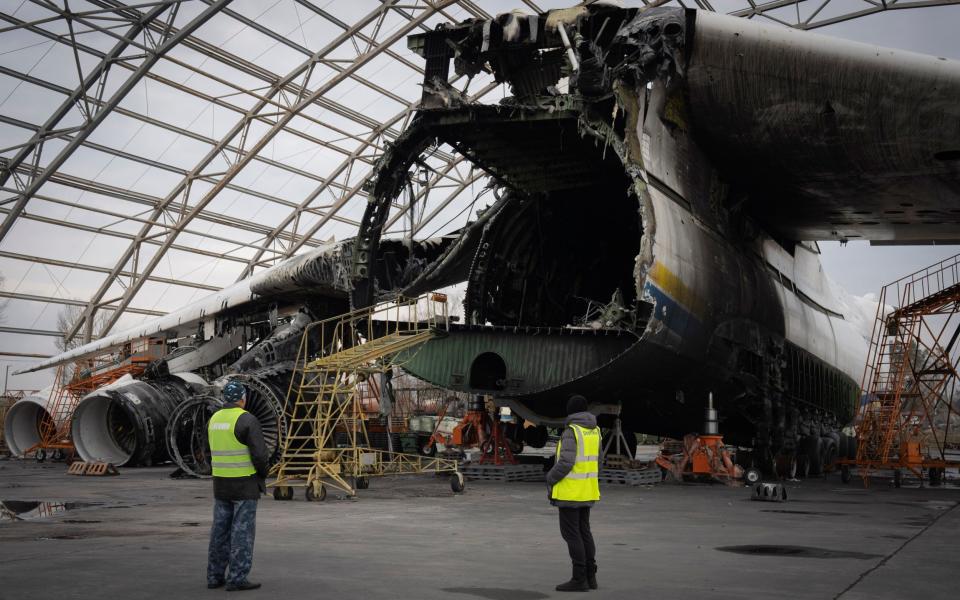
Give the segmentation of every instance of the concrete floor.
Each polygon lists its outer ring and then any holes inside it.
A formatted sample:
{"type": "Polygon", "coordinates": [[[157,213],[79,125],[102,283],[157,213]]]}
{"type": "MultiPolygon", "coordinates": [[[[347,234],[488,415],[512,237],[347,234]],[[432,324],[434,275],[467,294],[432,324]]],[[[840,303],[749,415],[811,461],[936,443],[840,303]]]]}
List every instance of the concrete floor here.
{"type": "MultiPolygon", "coordinates": [[[[748,489],[721,486],[664,484],[647,488],[606,487],[592,518],[598,551],[600,589],[593,598],[763,598],[816,599],[957,598],[960,489],[895,489],[878,483],[865,491],[857,480],[846,486],[834,478],[790,484],[791,500],[782,504],[749,501],[748,489]],[[717,549],[732,546],[771,546],[785,554],[736,553],[717,549]]],[[[264,583],[262,590],[243,593],[249,598],[382,598],[528,600],[567,596],[552,589],[569,575],[566,550],[558,532],[556,510],[547,504],[544,484],[469,482],[466,494],[453,496],[445,478],[376,479],[357,499],[307,503],[299,492],[294,502],[278,502],[266,497],[260,504],[254,566],[250,579],[264,583]]],[[[0,522],[0,599],[45,598],[212,598],[225,592],[205,590],[205,558],[211,511],[211,482],[168,479],[169,468],[129,469],[110,479],[66,476],[63,464],[37,464],[27,461],[0,461],[0,500],[39,500],[101,503],[30,520],[0,522]]]]}

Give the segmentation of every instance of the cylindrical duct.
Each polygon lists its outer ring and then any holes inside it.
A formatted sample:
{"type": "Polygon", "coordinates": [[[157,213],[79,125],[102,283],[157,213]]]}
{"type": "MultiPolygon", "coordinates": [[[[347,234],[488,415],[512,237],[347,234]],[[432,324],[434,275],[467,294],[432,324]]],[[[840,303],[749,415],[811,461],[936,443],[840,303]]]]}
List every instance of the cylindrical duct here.
{"type": "Polygon", "coordinates": [[[38,393],[25,397],[18,401],[8,410],[3,425],[6,444],[11,454],[18,457],[22,457],[25,451],[40,441],[40,428],[44,420],[49,421],[51,417],[49,411],[50,398],[53,388],[48,388],[38,393]]]}
{"type": "Polygon", "coordinates": [[[718,412],[713,405],[713,396],[711,391],[708,398],[708,406],[705,412],[704,435],[718,435],[719,430],[718,425],[718,412]]]}
{"type": "Polygon", "coordinates": [[[250,374],[230,376],[243,382],[247,389],[247,403],[245,409],[256,417],[260,423],[271,464],[278,459],[283,447],[283,438],[287,430],[286,395],[291,375],[290,371],[280,367],[269,369],[264,369],[250,374]]]}
{"type": "MultiPolygon", "coordinates": [[[[221,401],[208,390],[177,406],[169,420],[166,432],[166,442],[169,455],[185,474],[194,477],[208,477],[211,473],[207,428],[210,417],[221,407],[221,401]]],[[[235,374],[217,381],[214,385],[221,386],[229,379],[237,379],[245,384],[247,392],[246,410],[259,420],[271,463],[277,460],[282,449],[283,436],[286,432],[285,393],[289,384],[290,372],[282,368],[273,367],[246,374],[235,374]]]]}
{"type": "Polygon", "coordinates": [[[125,376],[116,382],[90,393],[81,400],[73,416],[72,435],[77,452],[83,460],[90,462],[108,462],[118,466],[147,466],[169,460],[164,434],[168,418],[176,406],[192,395],[183,377],[173,376],[161,380],[139,381],[125,376]]]}
{"type": "Polygon", "coordinates": [[[170,417],[166,430],[167,451],[172,461],[182,470],[184,475],[195,477],[209,477],[212,472],[209,444],[207,436],[207,428],[210,418],[221,406],[220,400],[209,395],[198,395],[179,405],[170,417]]]}

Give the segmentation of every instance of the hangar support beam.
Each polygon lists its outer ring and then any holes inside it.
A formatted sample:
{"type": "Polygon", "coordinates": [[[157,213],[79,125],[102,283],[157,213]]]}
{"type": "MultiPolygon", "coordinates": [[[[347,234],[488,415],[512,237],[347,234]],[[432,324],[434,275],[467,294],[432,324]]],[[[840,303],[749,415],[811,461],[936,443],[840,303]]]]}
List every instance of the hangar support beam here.
{"type": "MultiPolygon", "coordinates": [[[[42,173],[30,182],[24,190],[0,227],[0,242],[4,239],[30,199],[39,189],[67,160],[123,99],[139,82],[158,60],[232,1],[233,0],[219,0],[154,49],[146,54],[146,58],[124,82],[98,112],[90,115],[82,127],[75,133],[73,138],[45,167],[42,173]]],[[[104,71],[117,57],[113,57],[102,67],[104,71]]],[[[158,14],[144,22],[140,29],[149,24],[158,14]]],[[[126,44],[119,49],[115,48],[118,56],[126,44]]],[[[84,93],[87,88],[81,89],[78,94],[84,93]]],[[[96,80],[101,76],[98,72],[96,80]]]]}
{"type": "MultiPolygon", "coordinates": [[[[53,135],[58,124],[77,104],[82,99],[86,100],[86,95],[89,89],[106,76],[111,66],[127,48],[130,39],[135,37],[155,19],[159,18],[168,8],[173,8],[167,3],[161,3],[145,14],[131,26],[123,37],[86,76],[77,88],[67,93],[67,97],[38,129],[34,135],[9,161],[6,168],[0,171],[0,185],[5,185],[12,172],[34,152],[35,162],[39,161],[43,143],[53,135]]],[[[9,228],[5,222],[0,238],[0,240],[9,228]]]]}
{"type": "MultiPolygon", "coordinates": [[[[373,59],[379,53],[371,52],[359,56],[348,66],[325,82],[309,95],[301,94],[294,105],[286,112],[278,116],[276,124],[268,131],[243,155],[238,155],[237,160],[221,178],[216,185],[194,204],[189,214],[183,216],[178,224],[182,228],[220,192],[254,156],[262,150],[271,139],[299,113],[373,59]]],[[[393,2],[385,4],[362,19],[350,30],[343,33],[296,69],[274,85],[268,96],[276,95],[287,83],[306,73],[304,92],[314,65],[371,22],[383,11],[390,9],[393,2]]],[[[131,282],[119,304],[119,310],[106,322],[105,329],[109,330],[143,284],[143,277],[150,275],[163,256],[167,248],[177,238],[178,232],[175,228],[169,233],[162,246],[141,273],[141,277],[131,282]]],[[[191,173],[198,174],[219,154],[220,146],[225,145],[237,135],[241,135],[241,149],[249,128],[250,118],[261,111],[266,103],[261,101],[241,120],[191,173]]],[[[382,42],[381,47],[388,47],[405,36],[414,28],[433,14],[436,8],[422,10],[418,16],[382,42]]],[[[91,336],[92,306],[102,298],[109,286],[105,283],[100,289],[85,313],[87,328],[87,341],[91,336]]],[[[131,247],[114,269],[119,270],[134,253],[135,248],[131,247]]],[[[76,333],[80,325],[79,319],[64,338],[69,339],[76,333]]],[[[173,193],[164,200],[169,203],[176,197],[173,193]]],[[[183,187],[188,190],[190,181],[185,181],[183,187]]],[[[450,0],[438,4],[445,5],[453,4],[450,0]]]]}

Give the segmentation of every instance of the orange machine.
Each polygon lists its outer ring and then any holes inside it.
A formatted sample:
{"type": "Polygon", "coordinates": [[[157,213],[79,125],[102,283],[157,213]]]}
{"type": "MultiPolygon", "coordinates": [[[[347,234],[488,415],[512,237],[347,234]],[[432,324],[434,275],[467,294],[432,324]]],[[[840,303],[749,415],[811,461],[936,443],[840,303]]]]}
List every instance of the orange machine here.
{"type": "Polygon", "coordinates": [[[730,484],[735,484],[741,481],[752,485],[760,480],[760,472],[754,469],[745,470],[734,462],[736,451],[724,445],[723,436],[718,433],[717,411],[713,407],[712,392],[708,400],[708,407],[705,412],[705,435],[687,434],[680,446],[674,441],[664,443],[656,459],[658,465],[679,480],[698,478],[707,478],[730,484]]]}
{"type": "Polygon", "coordinates": [[[466,413],[461,421],[454,429],[449,439],[445,440],[435,431],[431,439],[431,443],[438,441],[461,448],[478,447],[481,451],[480,464],[491,463],[496,465],[511,464],[517,464],[518,460],[514,456],[501,422],[492,418],[485,405],[483,396],[475,396],[469,403],[466,413]]]}

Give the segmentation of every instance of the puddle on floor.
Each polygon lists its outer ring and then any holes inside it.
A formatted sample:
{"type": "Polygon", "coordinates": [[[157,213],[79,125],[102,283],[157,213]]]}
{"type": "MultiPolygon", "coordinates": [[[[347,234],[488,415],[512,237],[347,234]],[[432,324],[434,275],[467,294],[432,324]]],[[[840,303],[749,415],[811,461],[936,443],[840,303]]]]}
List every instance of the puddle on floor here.
{"type": "Polygon", "coordinates": [[[717,547],[716,550],[741,554],[764,556],[779,556],[822,559],[835,558],[844,558],[865,559],[879,558],[883,555],[846,551],[833,550],[822,548],[801,546],[779,545],[745,545],[741,546],[731,546],[717,547]]]}
{"type": "Polygon", "coordinates": [[[549,598],[549,596],[540,592],[520,589],[496,588],[466,587],[459,587],[455,588],[444,588],[442,591],[450,593],[467,595],[485,599],[486,600],[540,600],[549,598]]]}
{"type": "Polygon", "coordinates": [[[834,512],[820,511],[789,510],[786,509],[763,509],[759,512],[789,514],[807,515],[826,516],[848,516],[847,514],[834,512]]]}
{"type": "MultiPolygon", "coordinates": [[[[19,521],[45,519],[63,513],[84,508],[103,505],[98,502],[67,502],[2,500],[0,504],[0,523],[19,521]]],[[[85,522],[77,520],[73,522],[85,522]]]]}
{"type": "Polygon", "coordinates": [[[60,522],[68,524],[98,524],[103,522],[99,520],[75,519],[65,519],[60,522]]]}

